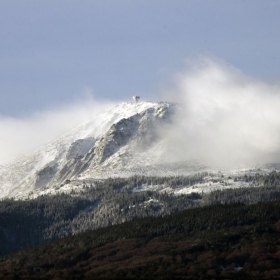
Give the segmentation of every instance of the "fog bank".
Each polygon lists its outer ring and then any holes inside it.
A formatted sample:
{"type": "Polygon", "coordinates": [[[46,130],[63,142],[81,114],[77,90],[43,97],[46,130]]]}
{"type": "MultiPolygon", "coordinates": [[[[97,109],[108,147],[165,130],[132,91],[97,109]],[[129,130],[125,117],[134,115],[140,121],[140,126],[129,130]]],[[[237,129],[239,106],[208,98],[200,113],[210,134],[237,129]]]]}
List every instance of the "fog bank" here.
{"type": "Polygon", "coordinates": [[[108,101],[97,101],[88,90],[86,93],[76,99],[72,104],[68,104],[63,106],[59,106],[55,108],[51,108],[45,111],[35,112],[32,114],[23,118],[13,118],[0,115],[0,129],[1,133],[0,142],[0,164],[7,162],[27,152],[31,152],[45,144],[46,144],[60,136],[65,132],[77,125],[89,120],[96,116],[101,111],[113,106],[113,103],[108,101]]]}
{"type": "Polygon", "coordinates": [[[175,160],[197,159],[219,167],[239,167],[270,162],[280,162],[280,87],[278,83],[273,84],[246,76],[238,70],[222,61],[203,57],[189,62],[186,70],[176,76],[175,87],[162,93],[161,99],[169,100],[180,104],[180,109],[177,113],[172,125],[161,133],[168,137],[169,145],[168,158],[175,160]]]}

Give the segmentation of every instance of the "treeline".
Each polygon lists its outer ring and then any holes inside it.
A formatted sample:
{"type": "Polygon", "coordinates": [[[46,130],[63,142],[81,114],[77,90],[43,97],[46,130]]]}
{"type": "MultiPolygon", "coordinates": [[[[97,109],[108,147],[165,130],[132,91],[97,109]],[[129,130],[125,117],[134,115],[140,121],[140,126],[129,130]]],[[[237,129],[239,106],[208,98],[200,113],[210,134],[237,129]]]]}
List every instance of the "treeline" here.
{"type": "Polygon", "coordinates": [[[185,186],[192,188],[193,184],[202,183],[212,177],[223,182],[227,179],[222,175],[217,179],[215,174],[204,173],[195,174],[191,176],[157,177],[134,176],[130,178],[111,178],[104,180],[97,180],[90,182],[85,182],[82,191],[50,196],[41,196],[35,199],[20,201],[7,199],[0,202],[0,255],[30,247],[52,240],[79,233],[89,229],[96,229],[125,222],[130,220],[152,216],[157,217],[187,209],[195,208],[208,205],[238,203],[252,204],[261,201],[271,201],[280,197],[280,175],[276,171],[268,175],[240,176],[233,179],[249,182],[252,187],[200,193],[192,193],[188,195],[174,195],[174,193],[165,191],[165,189],[173,190],[185,186]],[[159,192],[157,186],[162,186],[159,192]]]}
{"type": "Polygon", "coordinates": [[[235,180],[241,180],[247,183],[249,183],[249,187],[242,188],[238,188],[223,190],[219,190],[213,191],[203,197],[203,201],[204,205],[211,205],[219,203],[224,204],[238,203],[253,204],[262,201],[271,201],[280,198],[280,173],[274,171],[269,174],[263,174],[247,175],[235,177],[235,180]]]}

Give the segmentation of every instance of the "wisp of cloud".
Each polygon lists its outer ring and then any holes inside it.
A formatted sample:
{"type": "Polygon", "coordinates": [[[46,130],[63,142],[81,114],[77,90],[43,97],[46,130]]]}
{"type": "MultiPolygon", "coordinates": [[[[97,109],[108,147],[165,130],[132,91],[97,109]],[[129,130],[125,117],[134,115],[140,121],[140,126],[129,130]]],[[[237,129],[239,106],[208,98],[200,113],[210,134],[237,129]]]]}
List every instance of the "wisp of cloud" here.
{"type": "Polygon", "coordinates": [[[60,136],[65,132],[82,123],[90,120],[100,112],[112,106],[114,104],[109,101],[98,101],[93,97],[92,93],[87,90],[83,95],[78,97],[72,104],[68,104],[63,106],[59,106],[54,109],[38,112],[34,112],[33,114],[23,118],[15,118],[0,116],[0,127],[1,131],[0,144],[0,164],[10,161],[19,156],[28,152],[32,152],[43,145],[46,144],[60,136]]]}
{"type": "Polygon", "coordinates": [[[165,92],[162,97],[181,104],[180,109],[175,116],[173,124],[162,133],[168,138],[169,150],[166,157],[173,161],[194,159],[202,161],[213,166],[224,167],[237,167],[275,162],[280,162],[280,87],[277,83],[271,84],[264,81],[251,78],[243,74],[238,70],[221,61],[203,57],[189,63],[186,71],[176,76],[176,88],[165,92]]]}

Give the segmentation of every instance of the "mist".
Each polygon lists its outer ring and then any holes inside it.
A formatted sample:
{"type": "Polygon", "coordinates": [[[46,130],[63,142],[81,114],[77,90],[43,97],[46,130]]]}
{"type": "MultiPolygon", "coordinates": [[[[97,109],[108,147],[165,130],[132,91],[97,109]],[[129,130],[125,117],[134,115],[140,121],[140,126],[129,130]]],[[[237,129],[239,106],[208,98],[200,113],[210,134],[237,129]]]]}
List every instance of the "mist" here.
{"type": "Polygon", "coordinates": [[[0,164],[8,162],[26,153],[31,152],[45,144],[46,144],[60,136],[65,132],[82,123],[90,120],[94,117],[101,111],[113,106],[113,102],[106,100],[96,100],[90,90],[86,90],[82,95],[78,97],[71,103],[50,108],[48,110],[35,112],[27,116],[19,118],[14,118],[0,115],[0,128],[1,132],[0,143],[0,164]]]}
{"type": "MultiPolygon", "coordinates": [[[[164,127],[161,131],[164,145],[158,147],[163,150],[164,159],[169,162],[195,160],[214,167],[225,168],[237,168],[268,163],[280,162],[280,85],[276,82],[269,82],[247,76],[239,70],[223,61],[207,57],[200,58],[188,61],[185,70],[175,75],[172,85],[166,86],[157,97],[157,101],[170,101],[178,103],[179,107],[174,116],[172,124],[164,127]]],[[[92,119],[101,111],[111,107],[116,104],[107,100],[96,100],[89,89],[71,104],[60,106],[43,111],[34,113],[23,118],[13,118],[0,115],[0,164],[13,159],[25,153],[32,151],[53,140],[75,126],[92,119]]]]}
{"type": "Polygon", "coordinates": [[[246,76],[237,69],[218,59],[204,57],[187,62],[186,70],[176,75],[172,89],[165,89],[161,95],[161,99],[177,102],[180,108],[176,114],[172,125],[161,132],[167,138],[168,150],[165,157],[171,161],[197,160],[212,166],[222,168],[242,167],[267,163],[280,162],[280,87],[278,83],[272,83],[246,76]]]}

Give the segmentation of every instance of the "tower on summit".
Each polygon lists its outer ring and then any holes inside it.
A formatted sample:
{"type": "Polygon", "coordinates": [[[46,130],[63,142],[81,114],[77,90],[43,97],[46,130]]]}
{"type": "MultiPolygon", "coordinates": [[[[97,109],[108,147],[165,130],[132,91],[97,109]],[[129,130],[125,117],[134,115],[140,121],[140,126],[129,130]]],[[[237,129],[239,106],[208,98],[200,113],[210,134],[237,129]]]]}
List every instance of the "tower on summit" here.
{"type": "Polygon", "coordinates": [[[133,96],[133,100],[137,103],[140,98],[139,96],[133,96]]]}

